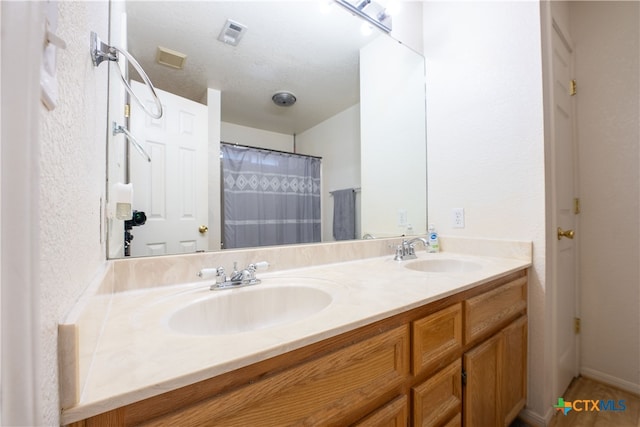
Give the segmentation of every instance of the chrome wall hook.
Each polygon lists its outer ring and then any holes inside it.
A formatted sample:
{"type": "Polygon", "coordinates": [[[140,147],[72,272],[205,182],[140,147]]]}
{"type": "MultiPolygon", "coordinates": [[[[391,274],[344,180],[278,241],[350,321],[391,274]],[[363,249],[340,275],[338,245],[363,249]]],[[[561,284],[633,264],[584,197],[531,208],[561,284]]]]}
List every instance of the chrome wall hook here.
{"type": "Polygon", "coordinates": [[[115,121],[112,124],[112,134],[115,135],[119,133],[123,133],[126,137],[141,155],[146,158],[147,162],[151,162],[151,158],[144,148],[142,146],[128,130],[124,126],[118,125],[115,121]]]}
{"type": "Polygon", "coordinates": [[[90,37],[90,50],[91,58],[93,63],[96,67],[100,65],[104,60],[114,61],[118,60],[116,53],[109,48],[111,47],[101,41],[95,32],[91,32],[90,37]]]}

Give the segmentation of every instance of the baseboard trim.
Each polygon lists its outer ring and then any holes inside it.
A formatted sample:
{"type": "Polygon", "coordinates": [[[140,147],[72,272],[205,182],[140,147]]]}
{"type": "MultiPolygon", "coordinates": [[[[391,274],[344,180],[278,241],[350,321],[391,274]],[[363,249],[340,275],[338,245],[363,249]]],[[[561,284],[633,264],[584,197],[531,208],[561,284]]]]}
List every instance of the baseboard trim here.
{"type": "Polygon", "coordinates": [[[517,416],[530,425],[537,427],[545,427],[549,424],[554,413],[554,412],[550,406],[548,410],[542,417],[539,413],[534,412],[527,408],[524,408],[517,416]]]}
{"type": "Polygon", "coordinates": [[[592,379],[610,386],[615,387],[624,391],[640,396],[640,384],[636,384],[604,373],[597,370],[586,368],[580,368],[581,375],[587,378],[592,379]]]}

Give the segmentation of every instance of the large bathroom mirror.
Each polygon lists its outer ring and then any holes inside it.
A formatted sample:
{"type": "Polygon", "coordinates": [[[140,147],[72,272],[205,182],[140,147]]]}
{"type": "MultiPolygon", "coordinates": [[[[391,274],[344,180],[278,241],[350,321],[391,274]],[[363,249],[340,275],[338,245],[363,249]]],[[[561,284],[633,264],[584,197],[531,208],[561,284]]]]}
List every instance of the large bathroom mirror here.
{"type": "Polygon", "coordinates": [[[224,179],[221,169],[221,143],[234,147],[254,147],[287,156],[289,152],[322,160],[319,184],[321,235],[316,241],[334,241],[334,195],[339,190],[352,190],[355,195],[355,238],[384,237],[426,232],[426,146],[424,58],[400,40],[413,24],[421,34],[420,2],[407,2],[394,19],[391,35],[375,29],[334,2],[320,1],[135,1],[111,1],[110,44],[125,48],[136,58],[156,88],[165,113],[159,120],[149,117],[125,92],[117,72],[127,73],[135,93],[150,110],[155,106],[150,92],[132,65],[112,64],[110,68],[109,127],[124,126],[145,152],[141,153],[121,132],[110,132],[108,142],[108,242],[110,258],[222,250],[224,246],[224,179]],[[115,200],[129,181],[133,187],[133,211],[146,214],[126,221],[115,215],[115,200]],[[295,96],[295,104],[286,106],[288,94],[295,96]],[[187,140],[195,135],[203,141],[192,144],[187,140]]]}

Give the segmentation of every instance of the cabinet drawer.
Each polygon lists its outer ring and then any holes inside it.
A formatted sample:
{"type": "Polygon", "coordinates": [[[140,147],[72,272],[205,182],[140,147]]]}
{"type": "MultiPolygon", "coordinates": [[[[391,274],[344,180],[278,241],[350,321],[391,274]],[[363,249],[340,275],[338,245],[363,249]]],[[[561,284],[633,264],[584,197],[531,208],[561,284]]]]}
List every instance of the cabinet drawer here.
{"type": "Polygon", "coordinates": [[[461,359],[457,360],[421,384],[412,389],[413,405],[413,425],[426,427],[431,426],[438,426],[449,420],[453,421],[454,416],[462,411],[462,398],[461,359]]]}
{"type": "Polygon", "coordinates": [[[527,281],[527,277],[522,277],[490,291],[464,301],[465,329],[465,343],[467,344],[477,339],[488,336],[497,331],[526,310],[527,302],[527,291],[526,287],[527,281]]]}
{"type": "Polygon", "coordinates": [[[385,405],[354,425],[352,427],[407,427],[408,400],[406,396],[402,395],[385,405]]]}
{"type": "Polygon", "coordinates": [[[427,316],[412,323],[412,343],[413,347],[412,356],[412,371],[415,376],[424,370],[437,368],[439,364],[443,364],[447,362],[446,358],[460,350],[462,346],[462,306],[460,302],[454,305],[427,316]]]}
{"type": "Polygon", "coordinates": [[[409,370],[409,327],[405,325],[342,349],[330,354],[294,367],[256,382],[155,419],[145,425],[175,425],[186,426],[193,425],[248,426],[263,425],[267,419],[270,425],[340,425],[343,418],[363,407],[373,399],[402,385],[409,370]]]}

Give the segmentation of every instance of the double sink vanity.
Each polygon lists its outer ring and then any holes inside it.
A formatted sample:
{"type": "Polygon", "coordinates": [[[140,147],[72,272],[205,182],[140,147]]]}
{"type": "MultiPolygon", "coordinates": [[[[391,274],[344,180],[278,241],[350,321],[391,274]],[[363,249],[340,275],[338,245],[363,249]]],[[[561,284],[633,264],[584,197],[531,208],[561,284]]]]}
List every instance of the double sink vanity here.
{"type": "Polygon", "coordinates": [[[402,239],[387,239],[230,251],[216,253],[111,261],[59,328],[62,423],[76,426],[111,425],[324,425],[395,426],[418,425],[508,425],[525,404],[526,392],[527,318],[527,270],[531,263],[531,244],[524,242],[442,238],[442,252],[433,255],[417,248],[417,260],[394,261],[393,249],[402,239]],[[195,274],[202,269],[234,264],[243,265],[268,260],[271,268],[256,272],[261,284],[220,291],[209,290],[215,279],[200,280],[195,274]]]}

